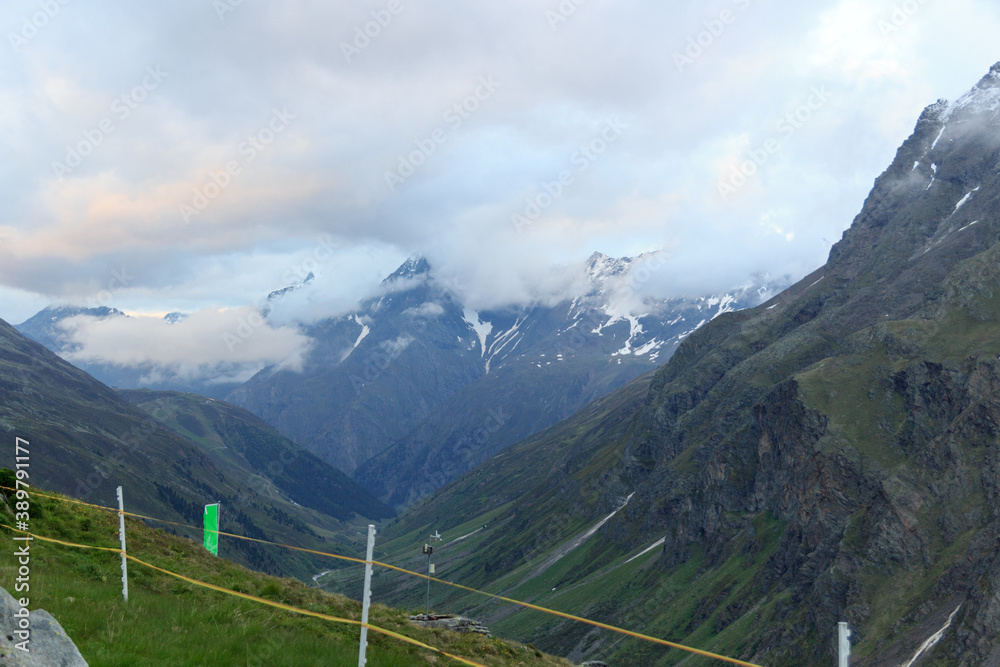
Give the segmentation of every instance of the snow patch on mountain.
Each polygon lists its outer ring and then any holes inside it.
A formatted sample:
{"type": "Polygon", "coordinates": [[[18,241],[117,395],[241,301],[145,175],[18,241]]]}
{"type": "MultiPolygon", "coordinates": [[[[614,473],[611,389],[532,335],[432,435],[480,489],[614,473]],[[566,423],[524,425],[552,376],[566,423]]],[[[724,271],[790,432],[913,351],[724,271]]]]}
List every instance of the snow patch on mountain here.
{"type": "Polygon", "coordinates": [[[735,311],[737,300],[735,296],[730,294],[726,294],[722,298],[712,296],[706,303],[711,307],[718,306],[717,312],[712,317],[713,320],[724,313],[735,311]]]}
{"type": "MultiPolygon", "coordinates": [[[[961,116],[973,116],[987,113],[992,114],[992,120],[996,120],[1000,107],[1000,63],[996,63],[991,69],[972,89],[953,102],[941,101],[935,106],[939,113],[938,117],[942,123],[965,120],[961,116]]],[[[942,127],[938,141],[946,128],[942,127]]],[[[933,149],[937,139],[931,147],[933,149]]]]}
{"type": "Polygon", "coordinates": [[[467,308],[463,310],[463,319],[477,335],[480,343],[481,354],[485,359],[486,349],[486,340],[493,328],[492,322],[484,322],[480,320],[478,312],[467,308]]]}
{"type": "Polygon", "coordinates": [[[429,262],[423,257],[411,257],[391,274],[383,280],[381,284],[386,287],[398,282],[426,277],[430,273],[431,269],[429,262]]]}
{"type": "Polygon", "coordinates": [[[678,340],[682,340],[696,331],[704,325],[708,320],[702,319],[695,327],[687,331],[682,333],[677,336],[678,340]]]}
{"type": "Polygon", "coordinates": [[[966,225],[957,231],[959,231],[959,232],[963,231],[976,224],[980,221],[976,220],[966,225]]]}
{"type": "Polygon", "coordinates": [[[946,119],[961,111],[974,114],[1000,111],[1000,87],[995,84],[990,87],[974,88],[950,105],[946,113],[946,119]]]}
{"type": "Polygon", "coordinates": [[[539,576],[564,557],[582,545],[588,539],[592,536],[619,512],[626,507],[631,499],[636,494],[632,492],[624,500],[621,505],[605,517],[583,533],[573,538],[565,544],[557,549],[553,555],[548,558],[545,562],[530,574],[529,579],[539,576]]]}
{"type": "MultiPolygon", "coordinates": [[[[942,126],[942,127],[939,133],[932,144],[930,150],[934,149],[940,140],[944,133],[947,128],[946,124],[942,126]]],[[[932,164],[932,169],[936,172],[936,165],[932,164]]]]}
{"type": "Polygon", "coordinates": [[[969,192],[957,203],[955,207],[955,212],[959,209],[970,199],[973,194],[979,190],[981,186],[969,192]]]}
{"type": "Polygon", "coordinates": [[[648,314],[638,316],[626,315],[621,315],[613,316],[610,322],[606,326],[619,321],[628,321],[630,326],[630,334],[623,347],[616,352],[612,354],[612,356],[632,354],[631,344],[636,337],[644,332],[643,325],[638,321],[642,317],[646,317],[648,314]]]}
{"type": "Polygon", "coordinates": [[[658,540],[648,547],[637,554],[633,556],[624,562],[625,565],[650,552],[664,544],[666,540],[665,537],[658,540]]]}
{"type": "Polygon", "coordinates": [[[486,361],[486,372],[489,373],[493,359],[505,349],[509,345],[513,342],[513,346],[508,350],[508,354],[514,350],[520,342],[522,335],[519,329],[522,323],[527,319],[527,315],[522,315],[516,319],[512,327],[496,335],[489,347],[488,352],[489,356],[486,361]]]}
{"type": "Polygon", "coordinates": [[[359,325],[362,326],[362,330],[355,342],[352,349],[356,349],[367,336],[370,332],[370,328],[367,324],[363,323],[356,313],[353,317],[354,321],[359,325]]]}

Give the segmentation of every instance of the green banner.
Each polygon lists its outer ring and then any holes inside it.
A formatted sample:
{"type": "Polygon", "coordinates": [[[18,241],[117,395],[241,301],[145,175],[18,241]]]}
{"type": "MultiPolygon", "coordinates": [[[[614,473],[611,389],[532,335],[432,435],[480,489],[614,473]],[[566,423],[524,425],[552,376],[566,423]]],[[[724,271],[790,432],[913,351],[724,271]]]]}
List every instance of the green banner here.
{"type": "Polygon", "coordinates": [[[214,555],[218,556],[218,537],[219,523],[218,519],[219,505],[217,502],[216,504],[206,505],[204,511],[204,546],[208,551],[214,555]]]}

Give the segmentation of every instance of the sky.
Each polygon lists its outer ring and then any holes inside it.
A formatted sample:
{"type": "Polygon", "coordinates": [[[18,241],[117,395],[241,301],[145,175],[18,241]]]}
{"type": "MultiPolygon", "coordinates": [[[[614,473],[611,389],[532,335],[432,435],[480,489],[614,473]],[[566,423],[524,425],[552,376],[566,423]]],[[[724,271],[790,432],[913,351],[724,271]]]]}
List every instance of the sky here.
{"type": "MultiPolygon", "coordinates": [[[[310,295],[286,325],[345,312],[406,258],[422,254],[476,308],[557,299],[566,288],[565,270],[597,250],[616,257],[658,251],[668,259],[650,287],[663,296],[706,294],[738,285],[754,274],[799,278],[822,264],[927,104],[962,95],[999,59],[1000,7],[986,0],[665,1],[661,0],[343,1],[176,0],[163,3],[8,0],[0,15],[0,318],[17,324],[51,303],[113,306],[137,316],[196,312],[217,338],[221,312],[241,316],[267,293],[315,273],[310,295]]],[[[136,336],[159,341],[137,325],[136,336]]]]}

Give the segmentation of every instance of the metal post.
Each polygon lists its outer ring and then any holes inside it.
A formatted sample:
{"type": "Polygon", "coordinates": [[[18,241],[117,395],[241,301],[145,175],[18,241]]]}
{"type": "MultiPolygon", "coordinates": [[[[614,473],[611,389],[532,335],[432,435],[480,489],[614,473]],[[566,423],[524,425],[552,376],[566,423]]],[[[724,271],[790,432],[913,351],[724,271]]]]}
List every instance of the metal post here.
{"type": "Polygon", "coordinates": [[[839,667],[849,667],[850,663],[851,644],[850,641],[851,631],[846,622],[838,622],[838,637],[839,667]]]}
{"type": "Polygon", "coordinates": [[[370,524],[368,528],[368,537],[366,559],[364,585],[362,616],[361,620],[362,624],[361,631],[359,659],[358,667],[365,667],[366,663],[367,633],[368,629],[367,627],[371,595],[371,586],[373,551],[375,540],[375,526],[370,524]]]}
{"type": "Polygon", "coordinates": [[[431,556],[433,552],[433,548],[432,544],[434,539],[441,539],[439,532],[435,530],[435,533],[429,536],[429,543],[425,544],[423,552],[427,555],[427,573],[428,577],[427,582],[427,592],[425,612],[425,621],[429,621],[429,603],[430,581],[430,576],[435,574],[434,566],[431,562],[431,556]]]}
{"type": "MultiPolygon", "coordinates": [[[[425,612],[425,620],[429,620],[429,600],[430,580],[428,577],[427,582],[427,592],[425,612]]],[[[428,548],[427,556],[428,556],[427,563],[428,561],[427,572],[429,577],[431,573],[431,566],[430,562],[431,552],[431,548],[428,548]]]]}
{"type": "Polygon", "coordinates": [[[126,557],[126,543],[124,514],[123,495],[122,486],[117,486],[117,497],[119,509],[119,530],[121,550],[122,588],[123,601],[128,602],[127,558],[126,557]]]}

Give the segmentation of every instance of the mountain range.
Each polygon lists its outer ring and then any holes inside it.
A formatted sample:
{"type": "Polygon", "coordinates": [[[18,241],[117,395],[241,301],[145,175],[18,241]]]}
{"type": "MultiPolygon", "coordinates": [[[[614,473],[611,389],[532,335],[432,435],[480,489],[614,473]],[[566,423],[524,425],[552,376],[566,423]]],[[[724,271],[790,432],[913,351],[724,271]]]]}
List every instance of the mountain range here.
{"type": "MultiPolygon", "coordinates": [[[[667,260],[656,252],[632,258],[612,258],[596,252],[583,265],[566,269],[581,287],[576,298],[477,312],[464,304],[455,286],[437,276],[426,258],[411,258],[384,280],[379,295],[361,302],[356,310],[300,328],[314,343],[301,372],[267,367],[242,385],[183,379],[159,372],[150,362],[136,366],[77,361],[80,367],[112,387],[183,391],[224,399],[262,418],[281,433],[348,474],[383,501],[401,507],[410,504],[524,438],[574,413],[586,404],[665,362],[683,339],[718,315],[757,304],[786,283],[759,276],[725,294],[688,298],[649,298],[646,285],[667,260]]],[[[127,317],[118,309],[56,306],[43,310],[16,328],[55,352],[76,359],[77,347],[64,324],[70,317],[127,317]]],[[[269,293],[259,308],[265,316],[290,292],[312,287],[312,274],[296,284],[269,293]]],[[[167,322],[181,321],[183,314],[170,313],[167,322]]]]}
{"type": "MultiPolygon", "coordinates": [[[[416,570],[430,564],[420,545],[434,542],[436,571],[453,582],[773,667],[831,664],[839,621],[850,623],[855,665],[1000,665],[1000,214],[1000,62],[963,97],[927,106],[823,266],[775,295],[773,283],[760,279],[725,295],[671,300],[638,298],[639,268],[657,258],[590,257],[578,297],[550,304],[473,311],[424,258],[412,258],[386,279],[377,298],[303,329],[315,342],[301,373],[268,367],[229,394],[230,406],[205,397],[169,392],[113,391],[0,321],[0,431],[31,440],[34,483],[110,505],[118,479],[138,510],[193,524],[205,500],[222,500],[238,533],[319,545],[344,539],[365,521],[383,519],[378,545],[384,560],[416,570]]],[[[576,661],[600,659],[615,665],[709,665],[707,659],[434,585],[432,609],[461,612],[486,622],[492,630],[576,661]]],[[[423,601],[427,583],[384,571],[373,581],[377,599],[411,608],[423,601]]],[[[261,569],[305,575],[316,563],[234,544],[233,556],[261,569]]],[[[315,578],[328,589],[357,593],[359,573],[338,568],[315,578]]],[[[60,315],[50,312],[28,327],[42,338],[60,315]]]]}
{"type": "MultiPolygon", "coordinates": [[[[363,490],[341,472],[319,460],[248,413],[206,397],[164,393],[135,392],[125,396],[163,418],[158,419],[0,320],[0,434],[11,443],[18,437],[29,442],[30,483],[38,488],[64,493],[97,505],[116,506],[116,486],[123,486],[126,510],[194,527],[172,529],[199,539],[203,505],[216,502],[222,503],[222,530],[252,537],[325,549],[346,545],[356,523],[393,516],[393,511],[363,490]]],[[[223,554],[263,571],[304,576],[315,571],[315,560],[247,542],[225,543],[223,554]]],[[[13,464],[14,448],[10,446],[4,460],[13,464]]]]}
{"type": "Polygon", "coordinates": [[[306,331],[316,343],[301,372],[266,369],[229,395],[227,400],[257,414],[281,432],[354,477],[373,494],[396,507],[408,505],[529,435],[573,414],[582,407],[664,362],[686,336],[720,314],[755,304],[774,291],[774,284],[759,279],[727,294],[711,297],[646,300],[636,298],[636,281],[659,267],[656,255],[616,259],[595,252],[585,265],[585,287],[577,298],[554,304],[476,311],[464,305],[451,287],[439,281],[425,258],[410,259],[383,282],[383,295],[362,302],[357,311],[316,323],[306,331]]]}
{"type": "MultiPolygon", "coordinates": [[[[240,381],[207,381],[164,373],[162,368],[150,362],[128,365],[79,358],[73,354],[80,350],[80,344],[75,341],[65,327],[67,321],[74,317],[108,318],[129,317],[122,310],[105,306],[90,308],[66,305],[53,305],[42,310],[14,328],[21,333],[64,358],[108,386],[116,388],[135,389],[140,388],[186,392],[219,399],[223,398],[240,385],[240,381]]],[[[173,312],[164,316],[164,322],[175,324],[185,319],[185,314],[173,312]]]]}
{"type": "MultiPolygon", "coordinates": [[[[838,621],[851,624],[854,665],[998,665],[1000,630],[1000,344],[1000,62],[971,91],[955,102],[939,101],[924,111],[824,266],[758,307],[720,315],[684,339],[668,363],[503,453],[407,510],[382,536],[390,561],[420,567],[420,543],[439,530],[444,542],[435,550],[438,572],[453,581],[769,666],[833,664],[838,621]]],[[[477,615],[499,631],[574,659],[601,659],[616,665],[710,664],[685,654],[446,590],[434,590],[431,606],[477,615]]],[[[378,583],[377,595],[403,601],[420,592],[389,576],[378,583]]]]}

